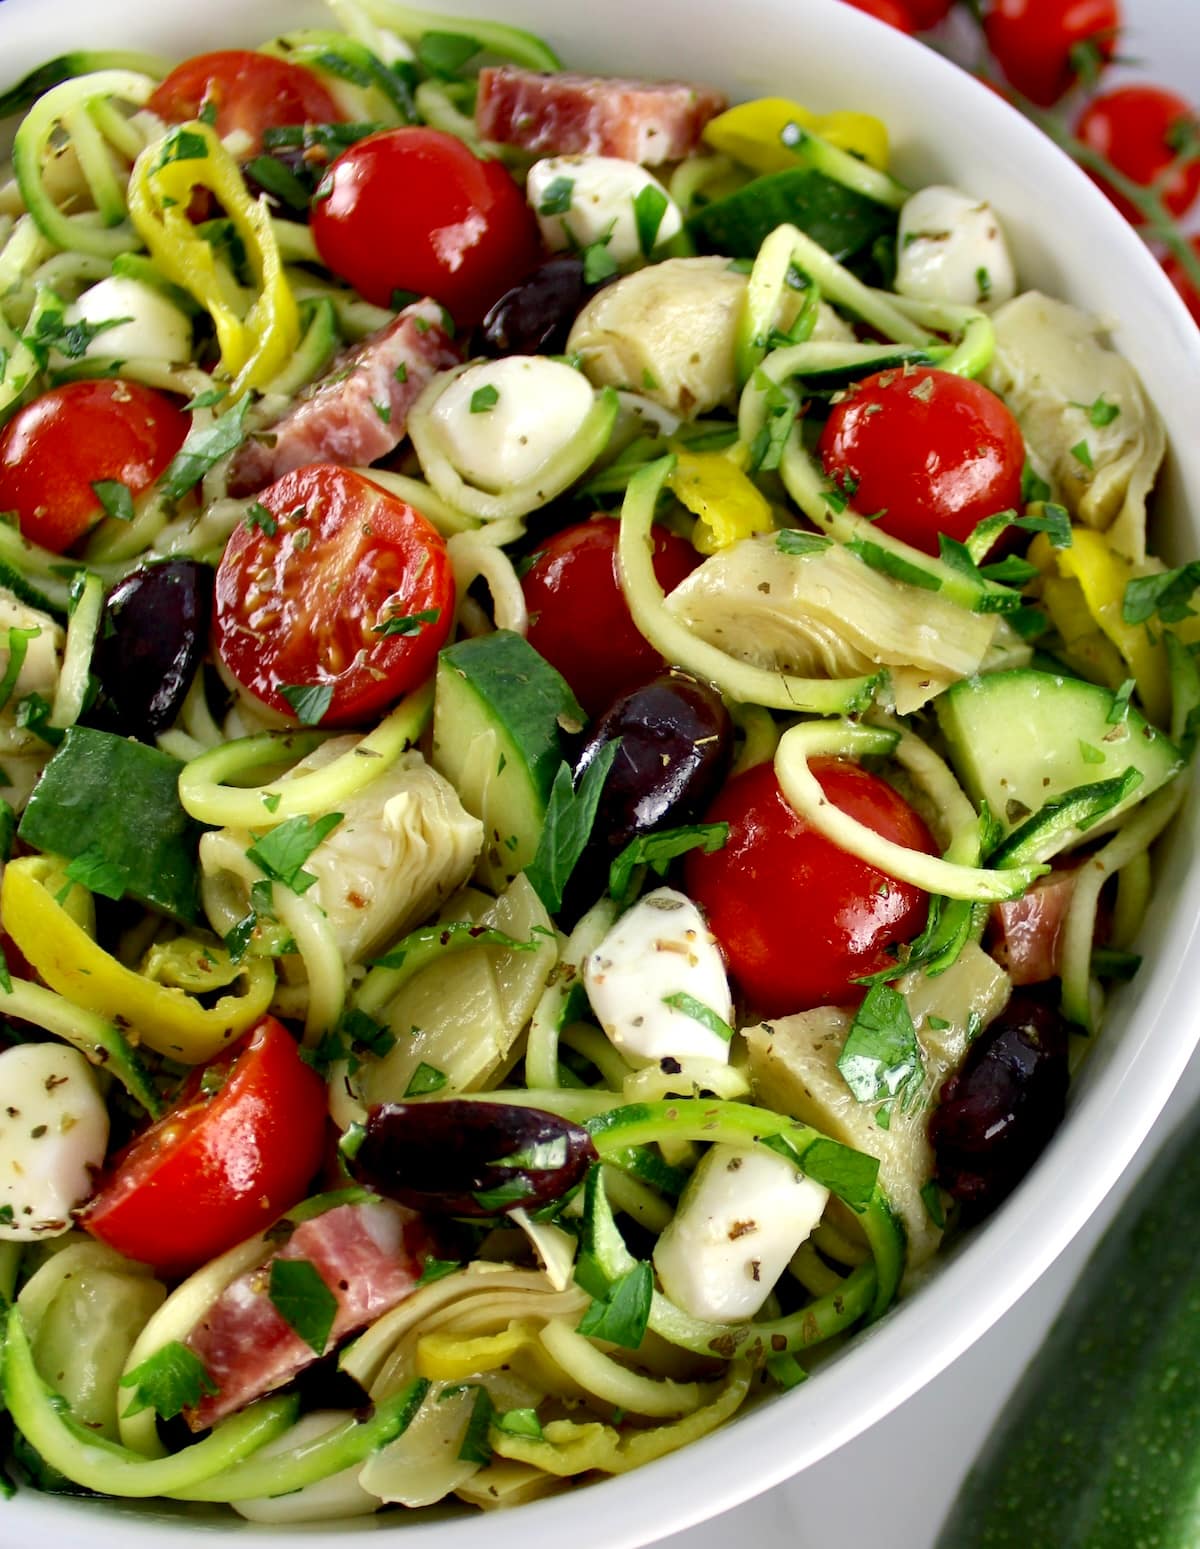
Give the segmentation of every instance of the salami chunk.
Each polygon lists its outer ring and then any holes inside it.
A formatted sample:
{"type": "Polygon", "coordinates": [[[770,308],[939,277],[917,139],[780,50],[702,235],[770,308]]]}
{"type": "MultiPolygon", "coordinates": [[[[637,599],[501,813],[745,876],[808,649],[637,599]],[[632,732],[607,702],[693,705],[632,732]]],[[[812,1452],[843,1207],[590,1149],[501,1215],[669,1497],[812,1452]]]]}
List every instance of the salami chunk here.
{"type": "Polygon", "coordinates": [[[316,461],[354,467],[371,464],[394,450],[405,435],[408,411],[429,380],[438,372],[458,363],[461,357],[446,330],[443,310],[428,298],[405,308],[392,323],[336,358],[329,371],[270,430],[247,442],[235,459],[230,477],[230,493],[241,496],[257,492],[287,473],[316,461]]]}
{"type": "Polygon", "coordinates": [[[1043,982],[1060,974],[1062,929],[1079,874],[1077,867],[1056,870],[1036,881],[1021,897],[994,905],[991,914],[992,954],[1008,973],[1014,985],[1024,986],[1043,982]]]}
{"type": "Polygon", "coordinates": [[[649,82],[569,74],[541,74],[511,66],[485,67],[480,73],[475,122],[482,138],[519,147],[539,156],[572,155],[612,156],[652,166],[680,159],[697,150],[704,125],[727,106],[725,97],[713,89],[682,82],[649,82]]]}
{"type": "Polygon", "coordinates": [[[278,1260],[305,1260],[313,1266],[335,1298],[338,1305],[326,1349],[381,1316],[407,1297],[419,1278],[428,1241],[420,1218],[414,1211],[390,1202],[339,1205],[298,1225],[286,1243],[262,1265],[236,1279],[220,1294],[185,1343],[201,1359],[217,1391],[184,1414],[193,1430],[205,1428],[284,1384],[319,1356],[297,1333],[270,1300],[271,1265],[278,1260]]]}

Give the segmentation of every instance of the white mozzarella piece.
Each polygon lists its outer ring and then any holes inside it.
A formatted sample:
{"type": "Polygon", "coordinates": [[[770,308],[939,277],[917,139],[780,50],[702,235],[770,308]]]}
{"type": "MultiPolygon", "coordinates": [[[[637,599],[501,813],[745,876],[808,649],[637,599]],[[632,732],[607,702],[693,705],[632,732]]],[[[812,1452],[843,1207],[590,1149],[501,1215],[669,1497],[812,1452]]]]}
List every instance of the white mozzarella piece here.
{"type": "Polygon", "coordinates": [[[108,1140],[108,1114],[87,1061],[77,1050],[60,1042],[19,1045],[0,1053],[0,1240],[30,1241],[63,1234],[72,1226],[71,1211],[85,1202],[92,1193],[94,1174],[103,1164],[108,1140]]]}
{"type": "MultiPolygon", "coordinates": [[[[324,1521],[371,1514],[383,1504],[358,1483],[361,1464],[357,1464],[286,1495],[239,1500],[232,1503],[237,1513],[254,1522],[285,1524],[324,1521]]],[[[280,1436],[265,1444],[256,1455],[266,1457],[315,1441],[349,1417],[347,1413],[327,1410],[306,1414],[280,1436]]]]}
{"type": "Polygon", "coordinates": [[[723,960],[697,905],[685,895],[665,886],[646,895],[620,918],[584,964],[584,978],[590,1002],[608,1038],[625,1057],[637,1063],[698,1056],[727,1062],[730,1053],[727,1038],[672,1001],[686,996],[728,1024],[732,1017],[732,1001],[723,960]]]}
{"type": "Polygon", "coordinates": [[[594,402],[593,389],[585,376],[564,363],[540,356],[516,356],[473,364],[448,386],[431,410],[447,457],[463,477],[480,488],[498,490],[513,488],[533,480],[546,461],[577,434],[594,402]]]}
{"type": "Polygon", "coordinates": [[[142,358],[171,363],[186,362],[192,354],[192,331],[189,318],[165,296],[151,286],[127,277],[113,276],[99,282],[82,293],[76,302],[66,308],[63,320],[69,325],[83,321],[92,325],[115,322],[93,337],[84,353],[87,359],[119,359],[142,358]]]}
{"type": "Polygon", "coordinates": [[[1016,277],[1005,235],[991,206],[952,187],[932,184],[912,196],[900,211],[895,288],[900,294],[917,299],[993,307],[1012,299],[1016,290],[1016,277]]]}
{"type": "Polygon", "coordinates": [[[741,1148],[718,1143],[701,1158],[674,1217],[659,1238],[652,1257],[666,1296],[694,1317],[717,1322],[741,1321],[756,1315],[794,1254],[821,1219],[829,1191],[802,1174],[788,1161],[759,1147],[741,1148]]]}
{"type": "Polygon", "coordinates": [[[599,156],[560,156],[537,161],[528,173],[527,196],[547,245],[554,250],[585,247],[604,241],[608,253],[618,265],[649,256],[641,247],[635,200],[647,189],[656,189],[666,202],[649,248],[657,247],[679,233],[682,228],[682,213],[658,180],[637,163],[618,158],[599,156]]]}

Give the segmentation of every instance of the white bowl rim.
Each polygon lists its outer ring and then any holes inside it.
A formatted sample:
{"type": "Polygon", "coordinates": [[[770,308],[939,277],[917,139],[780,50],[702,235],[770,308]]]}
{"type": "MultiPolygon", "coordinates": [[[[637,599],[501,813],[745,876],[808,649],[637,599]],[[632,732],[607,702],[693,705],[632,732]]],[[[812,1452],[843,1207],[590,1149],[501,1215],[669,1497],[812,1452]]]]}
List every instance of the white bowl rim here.
{"type": "MultiPolygon", "coordinates": [[[[1098,1206],[1148,1133],[1186,1064],[1200,1030],[1194,990],[1200,879],[1176,854],[1167,862],[1171,885],[1189,906],[1158,917],[1154,955],[1142,970],[1134,1001],[1114,1021],[1130,1023],[1085,1073],[1067,1121],[1039,1165],[1000,1212],[885,1321],[860,1335],[817,1380],[649,1467],[588,1487],[584,1512],[577,1491],[493,1515],[436,1520],[395,1517],[270,1530],[233,1520],[191,1519],[22,1491],[0,1509],[0,1527],[68,1546],[186,1548],[200,1533],[302,1540],[313,1549],[343,1545],[361,1531],[394,1531],[417,1549],[446,1549],[478,1540],[482,1549],[523,1549],[531,1534],[561,1535],[577,1549],[626,1549],[677,1532],[734,1507],[830,1453],[891,1411],[964,1351],[1033,1284],[1098,1206]]],[[[1069,207],[1073,224],[1049,246],[1070,251],[1071,298],[1118,319],[1131,296],[1135,328],[1118,321],[1114,337],[1152,383],[1173,443],[1172,488],[1200,514],[1200,450],[1189,437],[1183,406],[1200,401],[1200,334],[1140,240],[1082,173],[1004,103],[947,61],[835,0],[744,0],[725,27],[729,56],[737,55],[736,34],[764,25],[798,47],[790,69],[761,66],[738,79],[724,54],[704,50],[704,34],[720,32],[720,0],[663,0],[649,11],[639,0],[609,0],[591,16],[552,0],[437,0],[439,9],[464,15],[495,13],[577,46],[562,49],[578,68],[642,70],[720,81],[744,97],[770,85],[832,108],[828,78],[850,73],[849,61],[871,60],[869,94],[901,103],[905,94],[953,133],[949,161],[962,154],[960,136],[985,156],[988,138],[1002,142],[1009,161],[1036,169],[1046,212],[1069,207]],[[708,68],[680,67],[671,54],[643,54],[618,23],[668,28],[672,22],[688,21],[674,41],[687,62],[699,53],[708,68]],[[803,44],[819,34],[821,65],[803,59],[803,44]]],[[[6,78],[82,41],[128,46],[133,36],[172,55],[249,40],[294,26],[304,0],[207,0],[203,8],[145,7],[145,0],[5,0],[0,27],[6,78]]],[[[1176,519],[1175,541],[1200,549],[1200,517],[1176,519]]],[[[1194,846],[1194,803],[1187,821],[1194,846]]]]}

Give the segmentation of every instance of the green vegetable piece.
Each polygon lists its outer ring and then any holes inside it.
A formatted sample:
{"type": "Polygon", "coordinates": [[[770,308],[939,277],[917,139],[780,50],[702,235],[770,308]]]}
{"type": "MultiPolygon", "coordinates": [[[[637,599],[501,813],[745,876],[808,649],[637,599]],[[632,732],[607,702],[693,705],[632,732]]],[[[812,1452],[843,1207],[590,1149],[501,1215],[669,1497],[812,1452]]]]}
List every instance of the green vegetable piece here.
{"type": "Polygon", "coordinates": [[[635,1351],[640,1347],[647,1327],[653,1296],[653,1273],[649,1261],[643,1261],[614,1281],[603,1298],[594,1298],[577,1327],[577,1331],[635,1351]]]}
{"type": "Polygon", "coordinates": [[[733,1035],[733,1028],[713,1009],[686,992],[681,991],[663,996],[663,1003],[691,1018],[727,1042],[731,1042],[733,1035]]]}
{"type": "Polygon", "coordinates": [[[170,1419],[196,1404],[205,1396],[215,1396],[219,1390],[199,1357],[179,1341],[171,1341],[120,1379],[120,1388],[134,1388],[133,1397],[123,1414],[129,1417],[151,1408],[163,1419],[170,1419]]]}
{"type": "Polygon", "coordinates": [[[102,731],[77,726],[67,729],[60,748],[50,760],[25,809],[18,831],[21,839],[37,850],[64,856],[73,862],[86,856],[89,869],[108,863],[110,879],[124,872],[123,894],[189,924],[199,918],[198,845],[202,827],[185,813],[176,794],[180,763],[160,750],[102,731]]]}
{"type": "Polygon", "coordinates": [[[837,1062],[838,1068],[858,1102],[875,1102],[896,1099],[905,1107],[919,1094],[924,1077],[923,1056],[905,997],[886,983],[872,986],[855,1016],[837,1062]]]}
{"type": "Polygon", "coordinates": [[[271,1263],[268,1293],[274,1307],[298,1336],[318,1355],[323,1354],[329,1339],[338,1307],[337,1299],[314,1264],[307,1260],[276,1258],[271,1263]]]}
{"type": "Polygon", "coordinates": [[[280,692],[288,703],[301,725],[318,725],[329,709],[333,695],[333,685],[329,683],[318,684],[281,685],[280,692]]]}
{"type": "Polygon", "coordinates": [[[315,875],[302,869],[305,862],[322,841],[342,821],[343,813],[329,813],[315,820],[301,814],[289,819],[264,835],[255,837],[255,842],[245,853],[272,881],[277,881],[297,893],[303,893],[317,881],[315,875]]]}
{"type": "Polygon", "coordinates": [[[564,890],[591,834],[602,789],[620,744],[618,739],[604,745],[584,770],[578,789],[574,787],[570,767],[565,762],[561,765],[552,788],[541,837],[533,862],[525,869],[529,880],[551,915],[561,907],[564,890]]]}
{"type": "Polygon", "coordinates": [[[245,438],[245,421],[250,405],[248,395],[209,426],[190,430],[181,448],[160,477],[159,487],[167,500],[178,500],[195,486],[219,461],[237,449],[245,438]]]}
{"type": "Polygon", "coordinates": [[[701,848],[708,855],[722,848],[728,839],[729,827],[726,822],[680,826],[637,837],[626,846],[611,864],[609,874],[609,893],[621,905],[630,903],[636,882],[635,874],[640,866],[648,866],[660,877],[665,876],[671,861],[694,849],[701,848]]]}
{"type": "Polygon", "coordinates": [[[878,238],[896,234],[896,212],[854,191],[813,169],[795,168],[758,177],[739,190],[698,209],[691,218],[690,228],[704,249],[753,259],[767,236],[780,224],[793,223],[827,250],[837,261],[844,262],[869,251],[878,238]]]}

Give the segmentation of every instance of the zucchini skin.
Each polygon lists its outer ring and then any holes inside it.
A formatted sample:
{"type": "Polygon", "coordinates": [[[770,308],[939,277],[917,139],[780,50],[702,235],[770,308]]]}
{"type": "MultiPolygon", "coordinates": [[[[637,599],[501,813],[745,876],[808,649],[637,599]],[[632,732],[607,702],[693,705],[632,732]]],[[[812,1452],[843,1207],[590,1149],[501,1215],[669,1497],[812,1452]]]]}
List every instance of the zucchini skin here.
{"type": "Polygon", "coordinates": [[[937,1549],[1196,1549],[1200,1536],[1200,1119],[1197,1109],[1163,1148],[1086,1265],[1064,1309],[1019,1384],[965,1483],[936,1542],[937,1549]]]}

